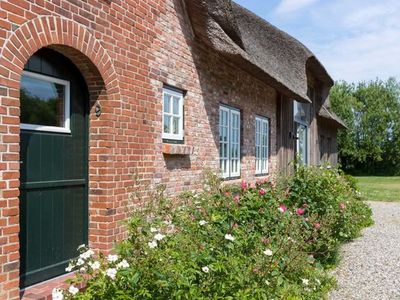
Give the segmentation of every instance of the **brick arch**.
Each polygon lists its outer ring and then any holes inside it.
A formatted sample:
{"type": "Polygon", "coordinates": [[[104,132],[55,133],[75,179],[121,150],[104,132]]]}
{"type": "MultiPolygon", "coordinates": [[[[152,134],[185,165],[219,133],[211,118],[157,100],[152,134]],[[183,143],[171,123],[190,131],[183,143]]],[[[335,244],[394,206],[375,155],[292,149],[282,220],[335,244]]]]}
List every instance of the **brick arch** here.
{"type": "Polygon", "coordinates": [[[19,84],[20,78],[24,65],[33,54],[41,48],[50,46],[53,47],[57,45],[67,46],[77,50],[87,57],[97,69],[105,83],[108,95],[113,94],[119,94],[118,77],[111,59],[107,52],[98,40],[94,36],[89,29],[73,21],[59,17],[51,16],[40,16],[25,23],[12,33],[12,34],[6,41],[0,54],[0,65],[2,69],[0,73],[0,84],[7,87],[19,89],[19,84]]]}

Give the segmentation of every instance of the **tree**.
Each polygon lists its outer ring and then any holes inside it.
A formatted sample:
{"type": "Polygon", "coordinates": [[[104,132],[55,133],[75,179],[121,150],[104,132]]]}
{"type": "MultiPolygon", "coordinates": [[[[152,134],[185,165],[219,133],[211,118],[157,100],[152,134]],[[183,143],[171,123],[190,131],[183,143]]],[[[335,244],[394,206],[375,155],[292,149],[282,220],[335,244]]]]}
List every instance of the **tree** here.
{"type": "Polygon", "coordinates": [[[353,173],[360,173],[376,174],[384,172],[392,174],[399,170],[400,162],[400,85],[393,77],[386,81],[378,80],[367,82],[362,82],[356,85],[342,81],[336,83],[331,92],[330,98],[333,111],[341,117],[346,124],[348,128],[339,132],[338,136],[339,148],[339,153],[342,164],[345,169],[353,173]]]}

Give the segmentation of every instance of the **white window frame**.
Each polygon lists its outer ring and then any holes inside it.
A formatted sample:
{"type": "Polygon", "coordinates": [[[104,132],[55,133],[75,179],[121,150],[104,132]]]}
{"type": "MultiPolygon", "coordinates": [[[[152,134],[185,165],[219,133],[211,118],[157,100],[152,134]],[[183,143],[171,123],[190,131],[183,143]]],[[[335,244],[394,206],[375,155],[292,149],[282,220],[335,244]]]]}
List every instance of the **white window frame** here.
{"type": "Polygon", "coordinates": [[[184,98],[183,93],[168,87],[164,87],[162,95],[162,138],[168,140],[183,141],[184,137],[184,130],[183,126],[184,122],[184,98]],[[164,133],[164,120],[166,115],[171,117],[170,129],[173,130],[173,117],[179,117],[178,134],[168,133],[164,133]],[[173,114],[173,97],[179,98],[179,115],[173,114]],[[164,101],[165,95],[171,96],[170,107],[170,112],[168,113],[165,112],[165,106],[164,108],[165,103],[164,101]]]}
{"type": "Polygon", "coordinates": [[[23,130],[28,130],[48,132],[63,133],[71,133],[70,124],[71,115],[70,112],[70,82],[68,81],[41,74],[39,74],[27,71],[23,71],[22,75],[28,77],[62,85],[65,87],[64,100],[64,127],[58,126],[48,126],[35,124],[31,124],[21,123],[19,127],[23,130]]]}
{"type": "Polygon", "coordinates": [[[269,134],[270,127],[270,123],[268,118],[259,116],[256,116],[255,121],[255,175],[267,175],[269,172],[269,152],[270,132],[269,134]],[[261,156],[257,157],[257,148],[261,148],[259,150],[260,155],[261,156]],[[259,144],[257,144],[257,135],[259,135],[259,144]],[[265,144],[262,144],[263,138],[265,135],[265,144]],[[258,122],[261,125],[258,127],[257,125],[258,122]],[[258,128],[260,128],[260,131],[257,131],[257,127],[258,128]]]}
{"type": "MultiPolygon", "coordinates": [[[[221,169],[221,177],[225,179],[230,178],[240,177],[241,173],[241,127],[240,110],[224,105],[220,105],[219,125],[220,137],[222,125],[227,128],[227,142],[225,142],[227,145],[227,155],[224,157],[220,157],[220,164],[222,159],[227,162],[227,167],[225,171],[221,169]],[[221,111],[226,112],[228,117],[227,124],[221,124],[221,111]],[[238,157],[232,157],[233,146],[236,146],[237,148],[238,157]],[[234,120],[233,116],[237,116],[238,124],[237,128],[234,128],[234,120]],[[237,170],[233,172],[233,164],[237,162],[237,170]],[[237,142],[235,142],[234,131],[238,132],[237,133],[236,138],[237,142]]],[[[221,140],[219,146],[221,149],[221,140]]]]}

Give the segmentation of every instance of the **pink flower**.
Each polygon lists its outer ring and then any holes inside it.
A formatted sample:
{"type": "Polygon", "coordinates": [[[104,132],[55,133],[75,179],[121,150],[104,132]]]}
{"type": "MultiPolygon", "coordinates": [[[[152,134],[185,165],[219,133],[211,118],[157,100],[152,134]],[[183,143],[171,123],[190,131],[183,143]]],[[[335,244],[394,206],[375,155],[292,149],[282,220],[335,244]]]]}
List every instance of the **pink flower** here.
{"type": "Polygon", "coordinates": [[[346,208],[346,204],[342,202],[342,203],[339,204],[340,211],[341,210],[345,210],[346,208]]]}
{"type": "Polygon", "coordinates": [[[251,183],[250,186],[251,189],[256,189],[256,184],[255,183],[251,183]]]}
{"type": "Polygon", "coordinates": [[[247,182],[244,180],[243,180],[241,184],[241,186],[242,190],[246,190],[248,186],[247,182]]]}
{"type": "Polygon", "coordinates": [[[317,230],[320,229],[321,225],[321,224],[317,222],[317,223],[314,224],[314,226],[317,230]]]}
{"type": "Polygon", "coordinates": [[[263,182],[264,182],[264,184],[268,183],[269,181],[269,177],[265,178],[263,182]]]}
{"type": "Polygon", "coordinates": [[[307,218],[303,219],[307,222],[309,221],[309,218],[307,218]]]}
{"type": "Polygon", "coordinates": [[[262,238],[262,242],[265,246],[266,245],[270,243],[269,239],[265,238],[262,238]]]}
{"type": "Polygon", "coordinates": [[[285,213],[287,211],[287,207],[283,204],[281,204],[278,209],[281,213],[285,213]]]}
{"type": "Polygon", "coordinates": [[[266,190],[262,188],[259,190],[259,192],[260,196],[264,196],[266,194],[266,190]]]}
{"type": "Polygon", "coordinates": [[[305,209],[301,208],[297,208],[299,209],[296,209],[296,214],[299,216],[301,216],[305,214],[305,209]]]}
{"type": "Polygon", "coordinates": [[[237,205],[239,204],[240,200],[240,196],[239,195],[235,195],[233,199],[234,203],[237,205]]]}
{"type": "Polygon", "coordinates": [[[235,229],[236,229],[240,226],[236,223],[234,224],[233,224],[232,228],[235,229]]]}
{"type": "Polygon", "coordinates": [[[231,193],[230,192],[226,192],[224,193],[225,197],[230,197],[231,193]]]}

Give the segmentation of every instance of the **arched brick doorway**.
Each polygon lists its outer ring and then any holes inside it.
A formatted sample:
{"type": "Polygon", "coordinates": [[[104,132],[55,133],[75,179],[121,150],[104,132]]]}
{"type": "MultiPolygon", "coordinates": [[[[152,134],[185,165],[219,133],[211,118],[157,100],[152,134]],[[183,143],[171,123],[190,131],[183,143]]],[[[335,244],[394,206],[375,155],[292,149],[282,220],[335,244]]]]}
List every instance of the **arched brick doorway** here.
{"type": "MultiPolygon", "coordinates": [[[[112,107],[120,98],[118,78],[111,59],[99,41],[84,27],[72,21],[53,16],[44,16],[29,21],[18,28],[6,41],[0,55],[0,102],[3,109],[0,111],[1,145],[0,163],[3,167],[0,195],[7,205],[0,218],[2,237],[7,245],[7,252],[0,253],[0,259],[2,266],[0,273],[0,298],[6,298],[13,299],[18,297],[20,282],[19,227],[20,173],[20,92],[21,78],[24,68],[30,57],[40,49],[46,47],[58,52],[68,58],[79,70],[87,84],[90,104],[89,121],[89,141],[90,145],[89,158],[89,242],[93,248],[107,250],[111,249],[113,238],[108,228],[112,216],[108,217],[105,212],[108,207],[112,207],[112,193],[99,192],[98,189],[107,178],[107,172],[112,171],[112,161],[113,149],[107,146],[107,141],[111,141],[113,137],[109,132],[109,128],[114,126],[111,116],[113,111],[112,107]],[[99,168],[98,161],[100,155],[107,155],[110,159],[102,163],[103,177],[98,175],[95,170],[99,168]],[[100,104],[103,111],[101,117],[97,117],[94,111],[95,104],[100,104]]],[[[108,185],[112,191],[112,186],[108,185]]]]}
{"type": "Polygon", "coordinates": [[[74,64],[67,58],[58,52],[48,48],[42,48],[31,57],[25,66],[21,80],[20,99],[20,118],[21,122],[20,143],[20,235],[20,286],[25,287],[64,274],[69,260],[75,257],[77,246],[88,243],[88,113],[89,109],[88,90],[84,79],[74,64]]]}

